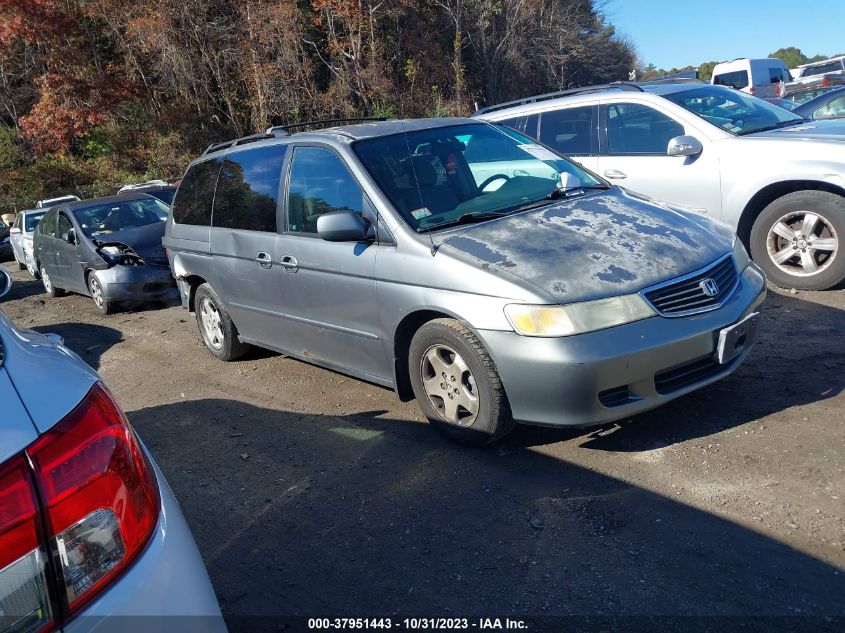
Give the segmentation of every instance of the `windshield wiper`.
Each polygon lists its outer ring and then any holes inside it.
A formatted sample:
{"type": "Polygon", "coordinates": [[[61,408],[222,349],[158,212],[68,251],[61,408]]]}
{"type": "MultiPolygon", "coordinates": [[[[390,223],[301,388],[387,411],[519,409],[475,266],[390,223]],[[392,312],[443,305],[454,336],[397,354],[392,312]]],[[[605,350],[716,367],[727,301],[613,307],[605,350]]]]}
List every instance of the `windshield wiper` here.
{"type": "Polygon", "coordinates": [[[484,221],[509,215],[512,211],[502,211],[498,212],[471,212],[465,213],[456,219],[441,223],[424,227],[417,227],[416,232],[424,232],[435,229],[439,229],[445,227],[484,221]]]}
{"type": "Polygon", "coordinates": [[[764,127],[740,132],[737,135],[745,135],[758,132],[774,130],[810,122],[810,119],[805,118],[801,118],[796,120],[783,121],[779,123],[764,127]]]}

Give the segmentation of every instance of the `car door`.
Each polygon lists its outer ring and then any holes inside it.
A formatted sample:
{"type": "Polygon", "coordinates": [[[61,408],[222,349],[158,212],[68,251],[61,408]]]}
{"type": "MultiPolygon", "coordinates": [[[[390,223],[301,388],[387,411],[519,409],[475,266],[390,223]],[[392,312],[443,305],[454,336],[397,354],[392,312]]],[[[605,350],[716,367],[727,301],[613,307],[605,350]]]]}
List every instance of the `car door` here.
{"type": "Polygon", "coordinates": [[[278,307],[283,298],[278,280],[283,272],[277,250],[277,229],[282,226],[278,202],[282,169],[287,145],[277,145],[227,152],[218,176],[211,219],[210,246],[213,262],[211,283],[225,304],[241,336],[255,343],[281,347],[279,333],[286,325],[277,317],[278,307]]]}
{"type": "Polygon", "coordinates": [[[348,369],[361,376],[384,380],[391,378],[391,362],[385,355],[381,333],[375,275],[378,246],[376,242],[330,242],[318,238],[316,226],[319,215],[340,210],[352,210],[375,222],[374,212],[359,183],[342,158],[331,147],[313,144],[296,144],[292,149],[287,170],[287,185],[285,203],[285,231],[277,237],[282,271],[276,278],[278,282],[279,310],[285,323],[280,324],[281,347],[303,358],[317,360],[330,366],[348,369]]]}
{"type": "Polygon", "coordinates": [[[87,292],[84,281],[84,266],[80,261],[79,253],[80,249],[79,242],[81,238],[77,233],[67,211],[58,212],[56,234],[54,239],[55,255],[55,261],[52,271],[53,281],[56,286],[64,289],[82,292],[87,292]]]}
{"type": "Polygon", "coordinates": [[[600,154],[597,172],[615,184],[660,200],[692,209],[718,218],[721,214],[721,184],[718,155],[712,144],[700,134],[695,137],[703,144],[703,151],[698,156],[668,156],[667,147],[672,138],[686,134],[695,135],[695,130],[689,129],[669,114],[649,104],[613,101],[603,103],[600,110],[601,121],[600,154]]]}
{"type": "Polygon", "coordinates": [[[25,255],[23,247],[23,241],[24,213],[20,211],[17,215],[12,225],[12,229],[17,229],[17,231],[10,231],[10,241],[16,260],[21,263],[25,263],[25,255]]]}
{"type": "Polygon", "coordinates": [[[37,265],[40,267],[45,267],[52,276],[55,266],[56,259],[55,240],[55,235],[57,220],[57,209],[51,209],[44,216],[35,229],[34,242],[34,253],[37,265]]]}

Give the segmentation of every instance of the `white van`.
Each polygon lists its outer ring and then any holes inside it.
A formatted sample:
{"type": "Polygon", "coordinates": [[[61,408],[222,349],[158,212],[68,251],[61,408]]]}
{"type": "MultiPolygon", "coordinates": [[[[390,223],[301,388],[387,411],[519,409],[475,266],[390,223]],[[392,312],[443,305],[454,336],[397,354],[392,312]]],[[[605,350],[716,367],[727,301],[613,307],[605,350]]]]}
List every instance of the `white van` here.
{"type": "Polygon", "coordinates": [[[727,86],[763,98],[772,98],[778,96],[778,88],[781,82],[788,82],[792,79],[789,70],[783,61],[775,58],[759,59],[740,58],[733,61],[721,63],[715,66],[711,80],[711,84],[727,86]]]}

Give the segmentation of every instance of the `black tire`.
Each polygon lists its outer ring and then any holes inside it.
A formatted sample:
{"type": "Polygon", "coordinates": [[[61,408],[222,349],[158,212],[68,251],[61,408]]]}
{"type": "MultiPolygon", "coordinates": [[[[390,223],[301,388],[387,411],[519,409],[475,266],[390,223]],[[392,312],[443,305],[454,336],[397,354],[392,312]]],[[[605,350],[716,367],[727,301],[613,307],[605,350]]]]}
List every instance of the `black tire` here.
{"type": "Polygon", "coordinates": [[[88,277],[88,290],[95,308],[101,315],[107,315],[115,312],[115,304],[106,300],[103,291],[102,284],[95,272],[91,272],[88,277]]]}
{"type": "Polygon", "coordinates": [[[210,353],[217,358],[224,361],[231,361],[240,357],[249,349],[249,345],[241,342],[238,337],[237,328],[226,311],[223,303],[215,291],[208,283],[204,283],[196,290],[195,299],[195,312],[197,323],[203,342],[210,353]],[[210,310],[212,306],[219,316],[219,329],[216,333],[216,338],[212,338],[204,324],[203,314],[206,307],[210,310]],[[204,306],[205,302],[208,302],[208,306],[204,306]]]}
{"type": "Polygon", "coordinates": [[[777,199],[764,208],[755,221],[751,231],[750,248],[752,258],[765,272],[769,280],[781,287],[811,290],[824,290],[835,286],[845,280],[845,253],[842,246],[845,240],[845,197],[824,191],[805,190],[787,194],[777,199]],[[801,228],[803,219],[809,212],[819,217],[809,243],[814,239],[829,239],[835,235],[840,246],[833,252],[800,248],[807,245],[799,231],[792,240],[772,232],[774,227],[781,221],[789,228],[796,230],[801,228]],[[806,273],[800,264],[802,256],[811,257],[818,270],[814,273],[806,273]],[[779,265],[774,261],[775,253],[787,251],[786,255],[794,251],[795,255],[779,265]],[[791,273],[783,268],[796,271],[791,273]]]}
{"type": "Polygon", "coordinates": [[[505,390],[491,357],[480,341],[471,330],[457,320],[445,318],[428,321],[415,333],[410,345],[408,360],[409,375],[416,399],[424,414],[434,428],[451,440],[467,446],[482,446],[490,444],[502,438],[512,431],[515,425],[505,390]],[[448,362],[450,350],[460,355],[470,372],[459,376],[449,375],[448,370],[442,384],[436,385],[442,388],[442,393],[436,393],[430,398],[424,385],[424,373],[428,372],[437,380],[441,380],[433,372],[433,365],[425,359],[427,353],[439,354],[443,351],[448,362]],[[474,389],[476,412],[472,415],[465,407],[462,414],[460,405],[456,405],[456,421],[450,422],[447,418],[448,410],[441,403],[447,402],[443,394],[451,396],[450,389],[456,385],[459,389],[466,378],[471,377],[468,384],[474,389]]]}
{"type": "Polygon", "coordinates": [[[40,275],[45,292],[50,298],[56,298],[64,296],[65,292],[63,289],[55,287],[45,267],[42,264],[39,269],[40,271],[40,275]]]}

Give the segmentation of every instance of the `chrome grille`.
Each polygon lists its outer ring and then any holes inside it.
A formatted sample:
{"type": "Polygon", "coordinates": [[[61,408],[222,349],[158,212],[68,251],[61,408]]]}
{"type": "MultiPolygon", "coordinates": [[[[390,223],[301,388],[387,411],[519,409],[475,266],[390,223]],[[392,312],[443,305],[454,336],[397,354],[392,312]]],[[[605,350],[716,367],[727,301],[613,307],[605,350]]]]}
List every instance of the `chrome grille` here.
{"type": "Polygon", "coordinates": [[[732,256],[728,254],[704,269],[646,290],[642,294],[662,316],[680,316],[717,308],[731,295],[737,284],[738,277],[732,256]],[[714,295],[708,295],[702,286],[705,280],[713,280],[719,288],[714,295]]]}

